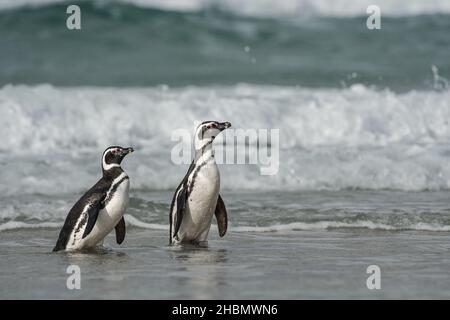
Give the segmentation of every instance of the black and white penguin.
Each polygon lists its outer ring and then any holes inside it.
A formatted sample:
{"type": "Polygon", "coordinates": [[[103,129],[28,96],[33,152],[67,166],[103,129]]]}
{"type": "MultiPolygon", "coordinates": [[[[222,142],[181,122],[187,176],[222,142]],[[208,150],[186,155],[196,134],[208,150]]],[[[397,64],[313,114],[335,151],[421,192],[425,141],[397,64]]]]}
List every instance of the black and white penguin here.
{"type": "Polygon", "coordinates": [[[170,244],[185,243],[196,244],[205,243],[207,239],[213,217],[215,214],[217,220],[220,238],[226,234],[228,220],[227,213],[224,202],[219,193],[220,185],[220,174],[214,156],[214,152],[212,148],[212,142],[219,133],[232,125],[228,122],[221,123],[214,121],[207,121],[200,124],[196,129],[194,138],[195,156],[186,175],[176,190],[171,204],[170,215],[170,244]]]}
{"type": "Polygon", "coordinates": [[[120,165],[125,156],[134,151],[133,148],[124,148],[117,146],[112,146],[105,150],[102,157],[102,164],[103,176],[96,184],[79,199],[70,211],[60,232],[59,237],[53,251],[65,250],[69,251],[94,247],[100,243],[102,243],[105,236],[115,228],[116,234],[116,240],[118,244],[122,243],[125,237],[125,222],[123,216],[129,200],[129,177],[122,169],[120,165]]]}

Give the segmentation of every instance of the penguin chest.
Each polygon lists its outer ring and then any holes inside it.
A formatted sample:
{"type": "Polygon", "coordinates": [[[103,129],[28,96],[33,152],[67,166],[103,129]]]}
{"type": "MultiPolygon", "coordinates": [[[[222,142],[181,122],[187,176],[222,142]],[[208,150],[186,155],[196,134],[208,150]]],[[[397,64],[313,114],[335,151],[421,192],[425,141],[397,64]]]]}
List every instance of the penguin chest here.
{"type": "Polygon", "coordinates": [[[119,184],[111,194],[107,196],[105,207],[99,212],[98,217],[93,229],[89,235],[86,239],[87,244],[94,246],[103,239],[106,235],[112,231],[122,217],[125,211],[128,204],[129,198],[129,181],[130,180],[126,179],[119,184]]]}
{"type": "Polygon", "coordinates": [[[129,178],[120,183],[109,199],[106,203],[105,208],[100,212],[99,218],[103,217],[105,218],[100,221],[105,222],[112,222],[114,227],[122,217],[128,204],[129,198],[129,178]]]}
{"type": "Polygon", "coordinates": [[[189,225],[186,229],[190,234],[189,238],[197,238],[202,233],[209,229],[216,205],[220,186],[220,178],[217,166],[215,164],[206,165],[200,169],[191,182],[191,187],[187,201],[187,212],[190,219],[186,219],[189,225]]]}

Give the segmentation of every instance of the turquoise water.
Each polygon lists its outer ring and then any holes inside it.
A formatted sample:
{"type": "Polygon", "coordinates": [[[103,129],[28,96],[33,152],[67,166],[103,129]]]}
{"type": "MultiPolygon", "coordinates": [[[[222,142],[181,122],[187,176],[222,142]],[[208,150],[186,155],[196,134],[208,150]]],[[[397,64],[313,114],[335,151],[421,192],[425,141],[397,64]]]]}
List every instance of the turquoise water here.
{"type": "Polygon", "coordinates": [[[442,14],[390,17],[383,17],[381,31],[371,31],[366,28],[366,15],[363,10],[359,16],[346,17],[313,15],[305,16],[242,16],[237,13],[208,7],[195,11],[178,11],[162,10],[157,7],[137,7],[131,4],[107,1],[79,1],[82,12],[82,30],[70,32],[65,26],[67,3],[27,8],[21,7],[0,11],[0,84],[33,84],[48,83],[59,86],[150,86],[164,84],[172,86],[199,85],[227,85],[239,82],[317,87],[343,87],[357,83],[395,90],[429,89],[436,85],[430,69],[434,64],[443,78],[450,78],[450,62],[447,55],[450,50],[450,15],[442,14]]]}

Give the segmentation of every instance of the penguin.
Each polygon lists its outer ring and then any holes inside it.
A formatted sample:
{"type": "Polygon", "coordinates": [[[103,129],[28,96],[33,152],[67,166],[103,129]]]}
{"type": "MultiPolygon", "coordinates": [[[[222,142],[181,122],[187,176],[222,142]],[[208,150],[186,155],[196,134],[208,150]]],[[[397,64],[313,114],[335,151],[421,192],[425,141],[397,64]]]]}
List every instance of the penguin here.
{"type": "Polygon", "coordinates": [[[195,156],[189,168],[187,173],[175,191],[171,204],[170,211],[170,231],[169,244],[181,244],[185,243],[197,245],[207,243],[207,240],[213,216],[216,216],[220,237],[224,236],[227,230],[228,219],[225,205],[223,200],[219,193],[220,185],[220,174],[213,154],[212,143],[218,134],[232,125],[228,122],[206,121],[200,124],[195,131],[194,140],[195,156]]]}
{"type": "Polygon", "coordinates": [[[68,214],[56,244],[53,250],[54,252],[63,250],[69,251],[92,248],[102,243],[107,234],[115,227],[116,235],[116,240],[118,244],[122,243],[125,237],[125,222],[123,216],[128,203],[129,195],[129,177],[121,167],[121,163],[125,156],[134,151],[133,148],[124,148],[117,146],[110,146],[103,152],[102,161],[102,169],[103,175],[101,179],[77,201],[68,214]]]}

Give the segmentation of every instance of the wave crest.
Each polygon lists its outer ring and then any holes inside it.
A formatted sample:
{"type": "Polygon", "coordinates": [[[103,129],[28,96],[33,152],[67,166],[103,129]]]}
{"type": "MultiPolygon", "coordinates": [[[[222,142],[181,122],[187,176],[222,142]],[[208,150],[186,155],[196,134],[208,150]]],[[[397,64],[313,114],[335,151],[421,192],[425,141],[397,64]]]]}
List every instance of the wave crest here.
{"type": "MultiPolygon", "coordinates": [[[[275,232],[280,233],[292,231],[310,231],[319,230],[342,229],[363,229],[387,231],[418,231],[441,232],[446,232],[450,231],[450,226],[433,223],[427,223],[421,222],[396,226],[365,220],[358,220],[351,222],[327,221],[305,222],[296,222],[284,224],[277,224],[265,226],[229,226],[229,232],[256,233],[262,233],[275,232]]],[[[53,222],[29,223],[14,221],[10,221],[0,225],[0,231],[27,229],[33,229],[60,228],[62,223],[53,222]]],[[[169,230],[169,226],[164,224],[150,223],[144,222],[127,213],[124,217],[128,226],[142,229],[159,230],[165,231],[169,230]]],[[[217,228],[214,225],[210,228],[217,228]]]]}
{"type": "MultiPolygon", "coordinates": [[[[233,128],[280,129],[279,149],[278,174],[270,176],[260,176],[260,165],[221,165],[223,187],[229,189],[272,190],[338,190],[347,189],[446,190],[450,188],[450,91],[412,91],[405,93],[395,93],[388,90],[381,91],[358,85],[345,89],[309,89],[305,88],[247,85],[228,87],[191,87],[171,89],[165,87],[142,89],[88,88],[57,88],[45,85],[36,87],[22,86],[7,86],[0,89],[0,133],[2,140],[0,147],[0,180],[11,182],[0,186],[0,191],[5,194],[30,193],[57,194],[61,192],[77,192],[94,183],[100,174],[99,157],[108,145],[129,145],[135,147],[136,152],[124,161],[124,166],[132,180],[133,188],[158,190],[173,189],[178,183],[187,168],[172,163],[171,152],[177,141],[172,141],[172,133],[179,128],[192,132],[195,121],[207,118],[233,122],[233,128]]],[[[256,140],[249,144],[249,152],[256,152],[256,140]]],[[[218,136],[216,148],[221,144],[218,136]]],[[[227,144],[227,148],[233,148],[233,144],[227,144]]]]}
{"type": "MultiPolygon", "coordinates": [[[[367,7],[374,4],[372,0],[361,0],[357,1],[349,0],[337,0],[333,1],[323,0],[281,0],[277,1],[267,0],[224,0],[220,1],[214,0],[117,0],[113,1],[95,0],[100,5],[106,5],[110,2],[116,2],[133,5],[145,8],[152,8],[170,11],[197,11],[206,10],[210,8],[216,8],[237,14],[259,17],[298,16],[305,15],[330,16],[334,17],[365,16],[367,7]]],[[[450,13],[450,3],[446,0],[431,1],[413,0],[404,1],[386,0],[379,0],[375,3],[381,8],[383,15],[392,16],[401,16],[442,13],[450,13]]],[[[73,4],[67,0],[3,0],[0,4],[0,10],[20,8],[20,7],[29,6],[33,7],[64,3],[73,4]]]]}

